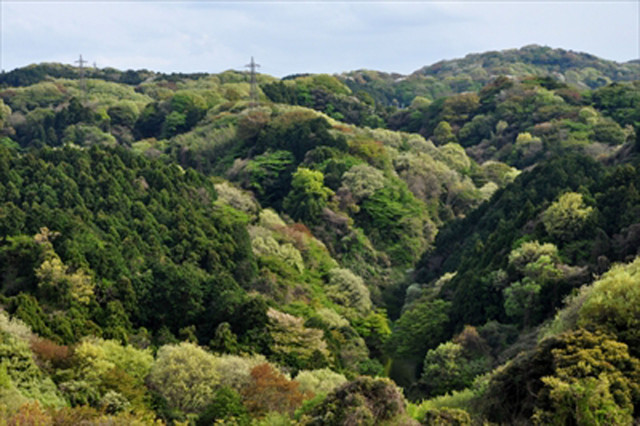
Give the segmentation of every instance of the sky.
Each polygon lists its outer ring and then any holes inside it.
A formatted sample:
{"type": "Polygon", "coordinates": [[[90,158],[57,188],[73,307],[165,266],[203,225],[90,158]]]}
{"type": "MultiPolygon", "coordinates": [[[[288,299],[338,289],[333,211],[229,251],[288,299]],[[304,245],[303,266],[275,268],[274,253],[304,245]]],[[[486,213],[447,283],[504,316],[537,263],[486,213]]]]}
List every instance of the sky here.
{"type": "Polygon", "coordinates": [[[280,77],[297,73],[338,73],[360,69],[369,69],[406,74],[441,60],[459,58],[471,53],[517,48],[531,44],[536,44],[593,54],[602,58],[622,62],[640,58],[640,0],[614,1],[497,0],[433,1],[424,0],[394,1],[335,0],[315,1],[286,0],[282,1],[182,1],[0,0],[0,69],[7,71],[33,63],[48,62],[73,63],[81,54],[90,64],[121,69],[146,69],[165,72],[219,72],[230,69],[242,70],[253,55],[260,66],[260,72],[280,77]]]}

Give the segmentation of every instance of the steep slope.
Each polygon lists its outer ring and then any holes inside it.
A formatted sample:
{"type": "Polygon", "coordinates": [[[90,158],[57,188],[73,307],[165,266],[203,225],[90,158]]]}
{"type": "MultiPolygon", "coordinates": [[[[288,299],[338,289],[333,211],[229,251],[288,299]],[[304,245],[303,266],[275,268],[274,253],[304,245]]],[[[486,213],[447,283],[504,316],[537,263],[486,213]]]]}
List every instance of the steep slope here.
{"type": "Polygon", "coordinates": [[[431,66],[409,77],[371,72],[353,74],[362,84],[328,75],[293,76],[282,80],[259,75],[259,106],[249,100],[250,87],[244,73],[166,75],[98,69],[81,83],[70,67],[46,64],[14,71],[0,92],[0,306],[0,353],[0,416],[12,423],[28,415],[70,423],[92,420],[148,423],[155,418],[209,424],[217,420],[289,422],[298,407],[297,422],[314,424],[333,419],[409,423],[402,394],[389,380],[361,378],[357,375],[391,375],[412,399],[433,398],[407,412],[424,423],[443,421],[547,422],[555,416],[601,415],[625,423],[637,405],[637,340],[620,301],[633,296],[634,265],[588,290],[577,290],[621,261],[632,261],[639,253],[637,136],[640,123],[640,87],[637,82],[616,83],[593,89],[578,86],[589,78],[632,78],[635,64],[610,64],[587,55],[535,47],[476,55],[431,66]],[[616,368],[578,379],[570,358],[596,353],[595,371],[611,364],[616,368]],[[432,100],[416,95],[414,81],[435,85],[451,95],[432,100]],[[412,104],[400,110],[384,105],[398,89],[412,104]],[[550,326],[551,320],[571,292],[580,294],[550,326]],[[611,301],[602,296],[613,281],[622,283],[611,301]],[[576,71],[578,84],[564,82],[576,71]]]}

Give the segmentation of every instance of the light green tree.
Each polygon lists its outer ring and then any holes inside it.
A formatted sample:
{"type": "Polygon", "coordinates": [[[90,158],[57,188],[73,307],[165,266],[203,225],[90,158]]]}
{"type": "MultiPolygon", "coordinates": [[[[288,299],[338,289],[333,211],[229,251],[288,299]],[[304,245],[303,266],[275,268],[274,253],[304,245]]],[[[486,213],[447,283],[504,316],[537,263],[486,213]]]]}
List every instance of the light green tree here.
{"type": "Polygon", "coordinates": [[[300,166],[297,171],[293,174],[292,183],[292,189],[283,201],[283,208],[293,219],[307,223],[314,224],[319,222],[322,211],[326,206],[329,199],[333,194],[332,190],[324,186],[324,176],[321,172],[308,169],[300,166]]]}
{"type": "Polygon", "coordinates": [[[76,366],[80,369],[79,375],[86,379],[92,377],[99,381],[108,371],[114,368],[118,368],[130,375],[139,383],[143,383],[150,371],[153,363],[153,357],[150,350],[146,350],[138,349],[132,346],[123,346],[119,342],[112,340],[104,340],[96,338],[90,338],[84,340],[75,348],[74,355],[76,366]]]}
{"type": "Polygon", "coordinates": [[[212,401],[215,389],[219,382],[219,376],[216,366],[216,358],[205,350],[192,343],[183,342],[177,345],[165,345],[159,349],[156,360],[149,375],[149,382],[167,401],[171,407],[176,408],[186,413],[200,413],[212,401]]]}
{"type": "Polygon", "coordinates": [[[0,98],[0,129],[2,129],[6,123],[7,123],[9,118],[11,115],[11,108],[7,105],[0,98]]]}
{"type": "Polygon", "coordinates": [[[530,325],[533,312],[539,307],[538,298],[541,291],[545,286],[558,282],[563,276],[562,271],[559,266],[558,248],[554,245],[549,243],[541,244],[537,241],[524,243],[509,254],[509,265],[515,269],[523,278],[518,281],[514,282],[503,290],[505,311],[509,317],[519,319],[526,328],[530,325]]]}
{"type": "Polygon", "coordinates": [[[441,395],[454,390],[460,390],[470,385],[474,377],[487,367],[481,362],[472,362],[465,355],[465,350],[461,344],[450,341],[441,344],[437,347],[428,351],[424,359],[424,363],[422,375],[420,379],[421,385],[427,392],[429,396],[441,395]]]}
{"type": "Polygon", "coordinates": [[[270,308],[267,313],[269,320],[269,330],[274,342],[272,349],[277,360],[290,366],[296,369],[305,369],[323,367],[328,364],[328,359],[330,354],[325,340],[323,331],[319,329],[306,327],[302,318],[296,317],[270,308]]]}
{"type": "MultiPolygon", "coordinates": [[[[28,343],[4,331],[0,331],[0,398],[8,398],[7,402],[18,402],[26,400],[36,400],[46,406],[61,407],[66,404],[52,380],[40,370],[36,364],[28,343]]],[[[0,405],[6,401],[0,400],[0,405]]]]}
{"type": "Polygon", "coordinates": [[[92,277],[81,268],[73,270],[65,265],[55,251],[50,240],[56,237],[59,233],[53,232],[46,228],[41,228],[40,232],[34,236],[35,241],[43,247],[42,254],[43,262],[35,269],[35,274],[38,279],[38,285],[39,289],[49,300],[56,301],[62,304],[67,304],[69,300],[74,300],[82,304],[88,304],[94,296],[94,283],[92,277]]]}
{"type": "Polygon", "coordinates": [[[300,384],[299,389],[302,393],[320,394],[327,394],[339,386],[347,382],[346,378],[343,374],[337,373],[327,368],[321,369],[300,371],[294,380],[300,384]]]}
{"type": "Polygon", "coordinates": [[[243,356],[224,354],[226,355],[216,356],[216,369],[221,386],[227,386],[238,392],[240,391],[251,382],[251,370],[257,366],[267,362],[264,356],[260,355],[243,356]]]}
{"type": "Polygon", "coordinates": [[[450,142],[455,142],[456,140],[453,130],[450,124],[446,121],[440,121],[434,130],[433,136],[434,142],[438,145],[444,145],[450,142]]]}
{"type": "Polygon", "coordinates": [[[542,213],[542,220],[546,230],[549,234],[563,241],[568,241],[577,235],[585,227],[593,212],[593,208],[586,205],[581,194],[573,192],[569,192],[560,196],[558,200],[553,203],[542,213]]]}
{"type": "Polygon", "coordinates": [[[335,302],[347,307],[353,308],[359,311],[364,312],[370,310],[372,305],[370,298],[370,293],[362,278],[356,275],[348,269],[342,268],[334,268],[329,273],[329,282],[327,286],[327,295],[335,302]]]}
{"type": "Polygon", "coordinates": [[[633,262],[627,265],[618,265],[613,267],[586,292],[583,303],[578,313],[578,325],[590,329],[600,330],[616,335],[619,340],[627,344],[631,353],[635,356],[640,356],[640,284],[640,257],[637,257],[633,262]]]}
{"type": "Polygon", "coordinates": [[[537,262],[540,257],[547,256],[552,261],[558,261],[558,249],[553,243],[539,243],[537,240],[523,243],[509,254],[509,265],[514,267],[519,273],[524,273],[529,264],[537,262]]]}
{"type": "Polygon", "coordinates": [[[367,164],[359,164],[352,167],[342,175],[342,187],[348,190],[356,202],[373,195],[376,191],[384,186],[384,176],[381,171],[367,164]]]}
{"type": "Polygon", "coordinates": [[[553,374],[542,378],[545,387],[538,393],[538,402],[533,419],[535,424],[550,424],[554,425],[577,424],[597,425],[602,424],[633,424],[634,403],[640,390],[640,361],[630,356],[626,345],[599,333],[591,333],[582,329],[559,336],[558,342],[551,351],[553,355],[553,374]]]}

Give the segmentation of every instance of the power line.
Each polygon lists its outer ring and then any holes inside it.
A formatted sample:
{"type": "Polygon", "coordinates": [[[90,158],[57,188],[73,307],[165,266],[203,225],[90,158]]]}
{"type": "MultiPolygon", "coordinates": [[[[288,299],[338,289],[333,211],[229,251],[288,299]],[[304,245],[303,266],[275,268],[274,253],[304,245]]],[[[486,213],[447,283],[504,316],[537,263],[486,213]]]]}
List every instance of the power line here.
{"type": "Polygon", "coordinates": [[[261,66],[255,62],[252,55],[250,64],[244,66],[250,69],[250,79],[251,77],[250,84],[251,84],[250,91],[250,98],[251,104],[250,102],[251,107],[255,107],[258,103],[258,90],[256,80],[256,68],[261,66]]]}
{"type": "Polygon", "coordinates": [[[88,61],[84,60],[83,61],[82,54],[80,54],[78,60],[74,61],[74,63],[79,63],[80,87],[83,92],[83,95],[86,101],[87,94],[86,85],[86,84],[84,76],[84,64],[88,63],[88,61]]]}

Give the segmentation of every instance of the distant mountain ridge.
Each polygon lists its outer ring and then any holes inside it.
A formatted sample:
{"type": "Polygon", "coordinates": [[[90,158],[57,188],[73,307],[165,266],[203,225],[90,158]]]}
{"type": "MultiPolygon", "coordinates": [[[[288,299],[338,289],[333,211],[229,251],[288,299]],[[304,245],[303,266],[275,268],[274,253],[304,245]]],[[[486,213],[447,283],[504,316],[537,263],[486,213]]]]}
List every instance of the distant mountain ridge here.
{"type": "MultiPolygon", "coordinates": [[[[519,77],[529,75],[550,75],[559,80],[582,89],[597,88],[613,82],[640,80],[640,58],[622,63],[600,58],[592,54],[532,44],[521,48],[468,54],[462,58],[443,60],[423,67],[407,75],[400,73],[361,69],[335,75],[355,92],[363,91],[369,94],[378,102],[388,105],[407,106],[416,95],[432,99],[468,91],[476,91],[500,75],[519,77]]],[[[42,63],[29,65],[0,74],[0,86],[20,87],[43,81],[48,77],[74,79],[79,77],[78,68],[71,65],[55,63],[42,63]]],[[[207,74],[164,73],[145,70],[129,70],[123,71],[108,67],[104,68],[87,67],[84,74],[88,78],[97,78],[132,85],[137,85],[150,78],[174,79],[182,77],[196,78],[207,74]]],[[[281,80],[294,79],[303,75],[290,75],[281,80]]]]}
{"type": "Polygon", "coordinates": [[[484,68],[490,70],[496,70],[498,63],[522,63],[542,68],[550,72],[564,73],[572,69],[591,67],[604,73],[611,79],[621,80],[637,78],[640,68],[639,64],[632,61],[621,63],[600,58],[588,53],[536,45],[535,44],[516,49],[467,54],[463,59],[444,60],[417,70],[412,75],[420,74],[425,75],[446,75],[447,71],[456,69],[460,70],[471,69],[479,64],[484,68]]]}
{"type": "Polygon", "coordinates": [[[416,95],[432,99],[469,91],[476,91],[489,82],[501,75],[520,77],[528,75],[544,76],[549,75],[560,81],[574,86],[580,89],[598,88],[613,82],[640,80],[640,62],[636,60],[623,63],[602,59],[590,54],[536,45],[529,45],[522,48],[471,54],[459,59],[445,60],[421,68],[406,76],[400,74],[363,70],[354,71],[342,74],[340,78],[355,92],[362,90],[370,94],[376,101],[403,106],[408,105],[416,95]]]}

